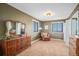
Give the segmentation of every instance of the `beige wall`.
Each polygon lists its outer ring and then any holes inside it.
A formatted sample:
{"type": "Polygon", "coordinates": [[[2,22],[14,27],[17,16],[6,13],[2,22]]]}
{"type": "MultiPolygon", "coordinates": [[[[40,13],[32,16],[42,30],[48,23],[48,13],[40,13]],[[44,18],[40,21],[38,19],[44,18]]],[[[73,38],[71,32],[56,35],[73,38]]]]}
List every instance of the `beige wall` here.
{"type": "Polygon", "coordinates": [[[32,17],[14,8],[6,4],[0,4],[0,20],[8,20],[19,21],[25,24],[26,24],[26,32],[27,34],[32,36],[33,37],[37,36],[38,34],[38,32],[36,33],[32,32],[32,19],[36,19],[32,17]],[[33,33],[34,35],[31,34],[33,33]]]}
{"type": "Polygon", "coordinates": [[[34,19],[31,20],[37,22],[38,22],[38,32],[34,32],[32,31],[31,35],[32,33],[32,39],[34,40],[38,38],[39,36],[40,30],[39,32],[39,27],[41,27],[41,22],[34,19]]]}
{"type": "MultiPolygon", "coordinates": [[[[35,18],[32,17],[14,8],[6,4],[0,4],[0,20],[8,20],[19,21],[26,24],[26,32],[27,34],[32,36],[33,39],[38,38],[36,37],[40,35],[37,35],[40,33],[38,32],[32,32],[32,19],[35,19],[35,18]]],[[[47,22],[41,22],[39,21],[41,25],[40,25],[43,29],[44,31],[44,26],[47,25],[48,25],[48,30],[46,30],[52,34],[52,37],[57,38],[63,38],[63,32],[58,32],[60,33],[56,32],[52,32],[51,25],[51,21],[47,22]]],[[[79,6],[78,8],[79,4],[78,3],[78,7],[77,5],[76,9],[74,9],[74,11],[79,10],[79,6]]],[[[70,16],[72,16],[73,12],[72,13],[70,16]]],[[[70,17],[69,16],[69,18],[70,18],[70,17]]],[[[38,19],[36,19],[36,20],[37,20],[38,19]]]]}
{"type": "MultiPolygon", "coordinates": [[[[63,32],[52,32],[52,25],[51,27],[52,22],[50,21],[48,22],[44,22],[42,23],[44,31],[46,31],[50,33],[53,38],[63,39],[63,32]],[[44,27],[46,25],[48,25],[48,30],[45,30],[44,27]]],[[[60,21],[59,20],[59,22],[60,22],[60,21]]]]}

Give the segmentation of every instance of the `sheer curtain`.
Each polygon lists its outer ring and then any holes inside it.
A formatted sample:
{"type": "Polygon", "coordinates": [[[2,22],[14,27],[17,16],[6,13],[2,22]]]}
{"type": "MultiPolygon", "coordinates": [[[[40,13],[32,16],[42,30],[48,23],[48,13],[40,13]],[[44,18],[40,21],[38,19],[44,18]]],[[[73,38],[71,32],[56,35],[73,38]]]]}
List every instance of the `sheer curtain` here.
{"type": "Polygon", "coordinates": [[[73,35],[77,35],[77,19],[75,18],[71,20],[71,34],[73,35]]]}
{"type": "Polygon", "coordinates": [[[79,20],[77,18],[73,18],[75,19],[72,19],[71,24],[71,34],[74,35],[79,35],[79,20]]]}
{"type": "Polygon", "coordinates": [[[77,20],[77,34],[79,37],[79,20],[77,20]]]}

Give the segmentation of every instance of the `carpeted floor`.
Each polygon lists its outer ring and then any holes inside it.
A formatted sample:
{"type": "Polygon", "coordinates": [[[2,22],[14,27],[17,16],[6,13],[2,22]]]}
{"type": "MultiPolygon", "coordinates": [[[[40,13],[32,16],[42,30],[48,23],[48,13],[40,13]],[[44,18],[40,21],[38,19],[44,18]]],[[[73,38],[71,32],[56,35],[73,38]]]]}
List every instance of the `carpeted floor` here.
{"type": "Polygon", "coordinates": [[[68,48],[65,44],[63,40],[58,40],[60,39],[56,40],[58,39],[53,39],[49,41],[38,41],[32,44],[32,46],[25,50],[16,56],[65,56],[69,55],[68,48]]]}

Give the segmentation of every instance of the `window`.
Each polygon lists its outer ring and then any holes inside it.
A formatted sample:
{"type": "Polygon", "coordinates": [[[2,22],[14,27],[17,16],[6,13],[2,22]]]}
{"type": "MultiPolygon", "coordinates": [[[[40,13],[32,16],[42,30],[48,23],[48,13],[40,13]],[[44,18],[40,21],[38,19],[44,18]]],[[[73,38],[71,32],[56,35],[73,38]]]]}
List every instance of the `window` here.
{"type": "Polygon", "coordinates": [[[38,22],[33,21],[32,24],[32,31],[34,32],[38,32],[38,22]]]}
{"type": "Polygon", "coordinates": [[[79,35],[79,20],[77,20],[77,35],[79,35]]]}
{"type": "Polygon", "coordinates": [[[63,23],[53,23],[52,26],[52,32],[63,32],[63,23]]]}
{"type": "Polygon", "coordinates": [[[73,35],[77,35],[77,19],[76,18],[72,18],[71,23],[71,34],[73,35]]]}

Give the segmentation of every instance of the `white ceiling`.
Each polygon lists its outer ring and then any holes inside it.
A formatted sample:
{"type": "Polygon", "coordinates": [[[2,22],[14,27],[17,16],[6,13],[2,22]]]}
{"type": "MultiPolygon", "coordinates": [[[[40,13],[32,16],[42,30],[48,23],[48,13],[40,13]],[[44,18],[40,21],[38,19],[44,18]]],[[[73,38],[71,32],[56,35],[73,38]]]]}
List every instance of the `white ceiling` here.
{"type": "Polygon", "coordinates": [[[34,18],[38,19],[42,21],[56,20],[58,20],[65,19],[69,17],[69,16],[77,5],[76,3],[7,3],[10,5],[18,9],[19,10],[24,12],[34,17],[34,18]],[[43,15],[44,12],[48,10],[51,11],[56,15],[50,16],[48,17],[43,15]]]}

